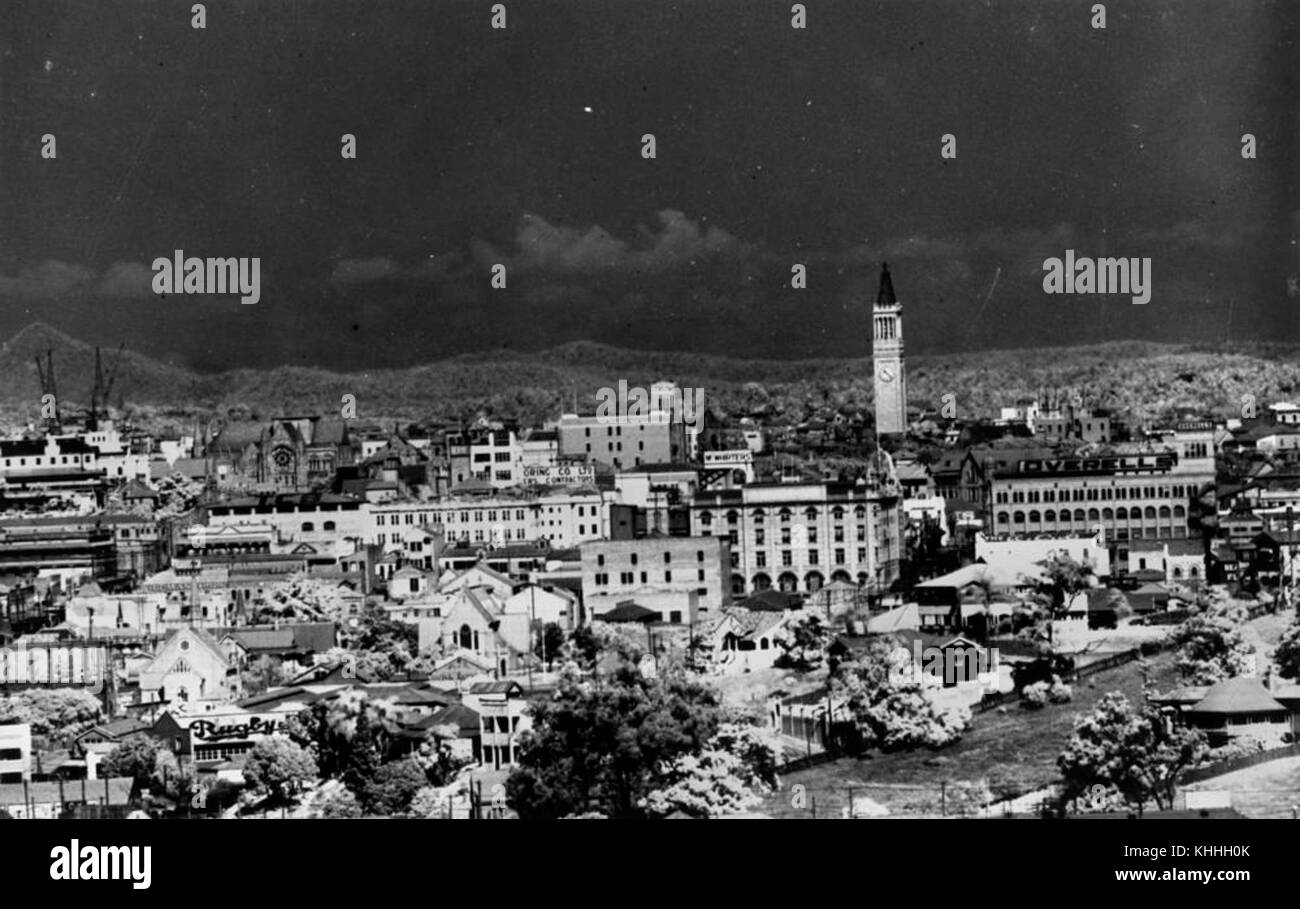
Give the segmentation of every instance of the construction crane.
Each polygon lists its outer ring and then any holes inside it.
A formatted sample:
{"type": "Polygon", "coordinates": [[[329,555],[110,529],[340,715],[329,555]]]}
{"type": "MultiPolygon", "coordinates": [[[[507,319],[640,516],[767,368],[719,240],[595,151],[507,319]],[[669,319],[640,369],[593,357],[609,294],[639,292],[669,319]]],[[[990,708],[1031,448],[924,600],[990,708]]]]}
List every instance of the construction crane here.
{"type": "Polygon", "coordinates": [[[109,400],[116,375],[120,366],[125,346],[124,342],[119,349],[106,377],[104,372],[101,355],[101,349],[97,346],[95,352],[95,368],[94,383],[92,388],[89,417],[86,428],[97,431],[101,414],[106,418],[108,414],[109,400]]]}
{"type": "Polygon", "coordinates": [[[52,357],[53,349],[47,349],[46,363],[43,367],[39,353],[35,358],[41,390],[42,400],[42,411],[51,415],[45,417],[45,424],[47,432],[51,434],[57,434],[61,432],[62,428],[55,378],[54,366],[52,357]],[[46,409],[46,395],[50,397],[53,407],[52,411],[46,409]]]}

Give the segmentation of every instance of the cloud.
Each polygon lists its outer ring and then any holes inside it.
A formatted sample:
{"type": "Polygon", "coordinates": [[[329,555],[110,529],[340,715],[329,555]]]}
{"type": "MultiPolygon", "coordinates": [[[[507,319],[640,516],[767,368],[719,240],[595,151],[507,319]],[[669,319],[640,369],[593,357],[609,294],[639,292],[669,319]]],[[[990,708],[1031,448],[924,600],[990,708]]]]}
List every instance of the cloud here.
{"type": "Polygon", "coordinates": [[[384,256],[361,259],[345,259],[337,263],[330,277],[330,283],[344,287],[394,280],[420,282],[438,281],[456,275],[463,266],[465,258],[460,252],[452,252],[429,256],[424,260],[412,265],[404,266],[392,258],[384,256]]]}
{"type": "Polygon", "coordinates": [[[619,239],[597,224],[585,229],[553,225],[535,214],[524,214],[516,233],[513,252],[502,251],[481,240],[473,244],[473,257],[482,267],[502,262],[511,273],[534,273],[598,275],[621,274],[661,274],[723,259],[741,259],[756,254],[758,248],[717,227],[704,228],[680,211],[664,210],[657,213],[658,227],[640,226],[632,240],[619,239]]]}
{"type": "Polygon", "coordinates": [[[84,267],[56,260],[47,260],[39,264],[20,268],[16,276],[0,275],[0,295],[26,300],[47,299],[84,291],[93,280],[93,272],[84,267]]]}
{"type": "Polygon", "coordinates": [[[110,267],[99,283],[98,289],[101,294],[114,297],[143,297],[152,295],[152,283],[153,273],[151,269],[139,263],[118,262],[110,267]]]}
{"type": "Polygon", "coordinates": [[[347,286],[368,283],[394,277],[401,273],[401,266],[389,257],[374,257],[365,259],[345,259],[336,264],[330,279],[332,283],[347,286]]]}

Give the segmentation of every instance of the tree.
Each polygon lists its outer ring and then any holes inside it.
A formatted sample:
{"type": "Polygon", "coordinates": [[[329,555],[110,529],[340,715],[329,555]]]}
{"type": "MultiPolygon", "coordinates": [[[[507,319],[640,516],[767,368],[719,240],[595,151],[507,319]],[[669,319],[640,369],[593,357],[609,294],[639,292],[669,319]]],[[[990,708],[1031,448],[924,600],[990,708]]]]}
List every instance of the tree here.
{"type": "Polygon", "coordinates": [[[1048,645],[1053,644],[1053,622],[1067,613],[1077,595],[1091,587],[1094,576],[1092,565],[1086,561],[1080,562],[1063,553],[1053,553],[1050,557],[1036,563],[1042,570],[1038,585],[1048,617],[1048,645]]]}
{"type": "Polygon", "coordinates": [[[346,617],[348,604],[344,597],[344,590],[338,583],[298,573],[276,584],[266,592],[259,613],[262,617],[293,618],[310,621],[342,623],[346,617]]]}
{"type": "Polygon", "coordinates": [[[353,819],[362,817],[363,813],[359,801],[352,791],[335,780],[323,785],[313,793],[309,801],[308,812],[309,817],[332,819],[353,819]]]}
{"type": "Polygon", "coordinates": [[[203,481],[190,478],[178,472],[174,472],[164,477],[157,482],[155,489],[159,496],[157,506],[153,513],[155,518],[179,517],[192,511],[205,490],[205,486],[203,481]]]}
{"type": "Polygon", "coordinates": [[[449,808],[450,794],[442,789],[431,786],[426,786],[418,791],[412,799],[406,815],[413,818],[430,819],[444,818],[449,808]]]}
{"type": "Polygon", "coordinates": [[[561,626],[556,623],[550,622],[544,624],[535,638],[534,653],[539,659],[546,659],[546,669],[550,669],[556,658],[560,656],[566,640],[565,634],[561,626]]]}
{"type": "Polygon", "coordinates": [[[1153,801],[1160,809],[1172,807],[1178,778],[1182,771],[1199,763],[1208,750],[1200,730],[1169,726],[1156,707],[1134,707],[1123,694],[1113,692],[1101,697],[1092,713],[1077,720],[1072,738],[1057,762],[1065,782],[1063,797],[1068,800],[1089,791],[1095,786],[1112,787],[1141,813],[1146,804],[1153,801]]]}
{"type": "Polygon", "coordinates": [[[80,688],[33,689],[0,698],[0,724],[30,724],[33,735],[46,735],[61,741],[69,741],[99,722],[102,715],[101,703],[87,690],[80,688]]]}
{"type": "Polygon", "coordinates": [[[250,663],[240,674],[242,688],[245,696],[250,697],[264,693],[270,687],[280,683],[280,661],[268,655],[262,655],[250,663]]]}
{"type": "Polygon", "coordinates": [[[819,613],[812,612],[791,620],[774,638],[783,651],[775,661],[775,666],[802,671],[810,671],[820,668],[825,661],[827,646],[830,640],[831,631],[819,613]]]}
{"type": "Polygon", "coordinates": [[[364,786],[361,795],[361,804],[368,814],[392,817],[403,815],[408,811],[415,796],[419,791],[429,785],[429,781],[419,761],[409,758],[387,763],[379,767],[372,778],[364,786]]]}
{"type": "Polygon", "coordinates": [[[1273,654],[1273,659],[1277,667],[1278,674],[1281,678],[1292,679],[1300,679],[1300,620],[1296,620],[1285,629],[1273,654]]]}
{"type": "Polygon", "coordinates": [[[158,764],[158,748],[153,740],[141,733],[130,736],[112,750],[99,765],[98,774],[101,778],[129,777],[133,779],[136,786],[147,786],[153,778],[158,764]]]}
{"type": "Polygon", "coordinates": [[[321,777],[340,780],[355,793],[360,793],[389,755],[391,740],[388,729],[395,718],[393,705],[390,701],[372,700],[360,691],[345,691],[337,697],[317,702],[289,722],[288,736],[302,746],[312,750],[321,777]]]}
{"type": "Polygon", "coordinates": [[[309,751],[285,736],[273,735],[259,740],[248,755],[243,770],[244,779],[253,788],[266,790],[274,802],[282,801],[295,793],[304,785],[317,780],[318,770],[315,758],[309,751]]]}
{"type": "Polygon", "coordinates": [[[913,670],[911,654],[882,640],[872,643],[857,659],[841,663],[830,680],[833,694],[844,700],[853,721],[858,747],[894,751],[923,747],[938,748],[958,740],[971,720],[970,710],[964,707],[942,709],[934,699],[933,692],[913,670]]]}
{"type": "Polygon", "coordinates": [[[665,769],[663,783],[646,797],[645,807],[650,813],[661,816],[680,811],[692,817],[705,818],[736,814],[761,803],[762,795],[775,789],[778,784],[776,768],[780,747],[772,735],[749,723],[729,722],[723,724],[700,753],[681,755],[665,769]]]}
{"type": "Polygon", "coordinates": [[[1245,640],[1232,621],[1222,616],[1195,615],[1191,617],[1175,628],[1169,637],[1176,649],[1177,667],[1184,681],[1193,685],[1211,685],[1224,679],[1250,673],[1255,667],[1254,646],[1245,640]]]}
{"type": "Polygon", "coordinates": [[[715,692],[675,671],[647,679],[624,654],[613,671],[590,681],[580,679],[575,672],[565,672],[552,699],[533,705],[533,729],[521,736],[521,756],[506,783],[508,804],[523,818],[558,818],[595,810],[611,817],[641,817],[647,813],[645,802],[650,793],[669,782],[670,769],[679,757],[700,754],[717,733],[722,713],[715,692]]]}

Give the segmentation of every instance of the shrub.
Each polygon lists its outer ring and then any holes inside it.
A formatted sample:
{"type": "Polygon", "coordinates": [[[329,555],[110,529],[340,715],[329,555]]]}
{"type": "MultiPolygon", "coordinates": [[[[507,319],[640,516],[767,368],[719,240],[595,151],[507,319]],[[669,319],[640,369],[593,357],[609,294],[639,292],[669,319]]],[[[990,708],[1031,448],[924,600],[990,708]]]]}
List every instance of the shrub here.
{"type": "Polygon", "coordinates": [[[1071,686],[1062,682],[1059,677],[1055,677],[1047,692],[1047,697],[1050,702],[1056,704],[1066,703],[1072,700],[1072,690],[1071,686]]]}
{"type": "Polygon", "coordinates": [[[1027,709],[1040,709],[1045,706],[1048,701],[1050,686],[1048,682],[1040,681],[1024,687],[1021,691],[1021,706],[1027,709]]]}

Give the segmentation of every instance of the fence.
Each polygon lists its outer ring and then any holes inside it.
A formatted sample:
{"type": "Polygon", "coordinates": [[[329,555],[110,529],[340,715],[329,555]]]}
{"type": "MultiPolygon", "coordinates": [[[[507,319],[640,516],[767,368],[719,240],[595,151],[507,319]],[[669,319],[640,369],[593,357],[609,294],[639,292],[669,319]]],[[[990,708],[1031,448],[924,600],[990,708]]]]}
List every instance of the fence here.
{"type": "Polygon", "coordinates": [[[1188,785],[1238,770],[1286,757],[1300,756],[1300,744],[1293,744],[1267,750],[1254,754],[1222,761],[1187,771],[1182,775],[1179,781],[1181,785],[1188,785]]]}

